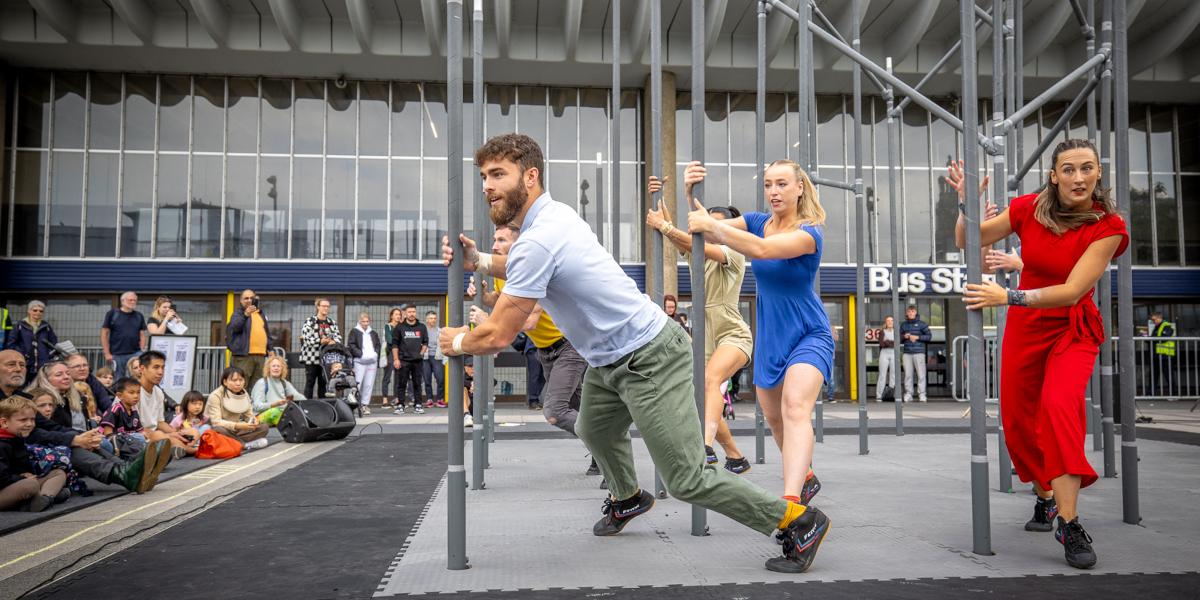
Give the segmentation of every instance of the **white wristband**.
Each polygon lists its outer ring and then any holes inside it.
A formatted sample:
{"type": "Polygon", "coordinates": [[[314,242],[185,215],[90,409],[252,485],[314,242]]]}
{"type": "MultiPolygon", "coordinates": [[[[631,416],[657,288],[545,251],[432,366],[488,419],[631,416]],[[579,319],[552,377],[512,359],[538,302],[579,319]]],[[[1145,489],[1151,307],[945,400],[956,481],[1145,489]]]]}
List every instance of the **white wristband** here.
{"type": "Polygon", "coordinates": [[[493,256],[492,254],[480,252],[478,254],[478,258],[476,262],[476,267],[475,271],[478,273],[491,275],[490,274],[493,256]]]}
{"type": "Polygon", "coordinates": [[[462,346],[463,340],[468,332],[459,332],[454,338],[452,344],[452,350],[455,355],[460,355],[464,354],[462,346]]]}

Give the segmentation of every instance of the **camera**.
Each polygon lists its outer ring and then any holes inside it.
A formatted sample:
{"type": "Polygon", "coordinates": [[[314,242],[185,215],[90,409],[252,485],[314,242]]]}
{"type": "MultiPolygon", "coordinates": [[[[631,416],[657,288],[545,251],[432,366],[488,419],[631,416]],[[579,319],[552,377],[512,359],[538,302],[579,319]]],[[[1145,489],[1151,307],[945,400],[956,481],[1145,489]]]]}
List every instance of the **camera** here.
{"type": "Polygon", "coordinates": [[[253,296],[250,300],[250,304],[256,308],[260,308],[260,298],[256,295],[257,296],[253,296]]]}

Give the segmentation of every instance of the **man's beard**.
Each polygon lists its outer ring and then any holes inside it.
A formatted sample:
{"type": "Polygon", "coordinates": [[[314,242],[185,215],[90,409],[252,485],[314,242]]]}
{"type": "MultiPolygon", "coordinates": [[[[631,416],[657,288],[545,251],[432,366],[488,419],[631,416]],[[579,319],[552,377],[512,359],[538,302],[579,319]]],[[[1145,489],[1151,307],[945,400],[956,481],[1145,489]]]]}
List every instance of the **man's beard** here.
{"type": "Polygon", "coordinates": [[[519,185],[514,189],[505,193],[500,200],[490,206],[489,215],[494,224],[499,227],[507,225],[513,222],[524,206],[528,198],[528,193],[523,186],[519,185]]]}

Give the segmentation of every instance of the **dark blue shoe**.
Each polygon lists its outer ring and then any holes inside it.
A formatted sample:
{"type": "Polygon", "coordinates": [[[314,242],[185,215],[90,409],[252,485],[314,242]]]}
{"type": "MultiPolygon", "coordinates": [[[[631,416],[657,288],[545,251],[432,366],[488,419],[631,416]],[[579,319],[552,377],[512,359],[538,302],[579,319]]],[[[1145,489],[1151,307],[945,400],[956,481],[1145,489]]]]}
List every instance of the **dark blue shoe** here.
{"type": "Polygon", "coordinates": [[[803,573],[809,569],[824,538],[830,529],[831,520],[817,508],[808,507],[802,515],[794,520],[783,530],[782,556],[767,560],[765,565],[768,570],[784,573],[803,573]]]}
{"type": "Polygon", "coordinates": [[[645,490],[641,490],[635,504],[622,508],[618,505],[623,503],[615,501],[610,497],[604,501],[602,512],[605,516],[594,525],[593,532],[595,536],[608,536],[615,535],[621,532],[631,519],[647,512],[653,507],[655,501],[653,495],[645,490]]]}

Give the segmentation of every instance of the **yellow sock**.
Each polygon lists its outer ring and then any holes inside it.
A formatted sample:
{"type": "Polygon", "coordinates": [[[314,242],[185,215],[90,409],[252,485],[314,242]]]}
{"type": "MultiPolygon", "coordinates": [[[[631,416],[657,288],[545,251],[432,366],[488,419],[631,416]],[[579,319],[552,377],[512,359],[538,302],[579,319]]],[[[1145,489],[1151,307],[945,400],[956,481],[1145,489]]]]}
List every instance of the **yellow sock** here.
{"type": "Polygon", "coordinates": [[[783,518],[779,521],[778,529],[783,530],[796,519],[803,515],[806,510],[806,507],[797,503],[789,501],[783,518]]]}

